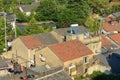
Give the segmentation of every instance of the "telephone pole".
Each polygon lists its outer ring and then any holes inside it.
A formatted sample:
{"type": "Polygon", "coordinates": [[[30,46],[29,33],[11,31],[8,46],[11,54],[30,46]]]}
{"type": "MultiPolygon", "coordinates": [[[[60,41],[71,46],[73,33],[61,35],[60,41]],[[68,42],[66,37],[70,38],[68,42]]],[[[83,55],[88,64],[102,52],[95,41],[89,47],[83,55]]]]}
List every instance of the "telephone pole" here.
{"type": "Polygon", "coordinates": [[[7,39],[6,26],[6,13],[4,12],[3,11],[4,15],[4,26],[5,30],[4,28],[5,34],[5,51],[7,51],[7,39]]]}
{"type": "Polygon", "coordinates": [[[15,34],[15,38],[17,38],[17,34],[16,27],[16,17],[14,13],[14,22],[13,26],[15,34]]]}

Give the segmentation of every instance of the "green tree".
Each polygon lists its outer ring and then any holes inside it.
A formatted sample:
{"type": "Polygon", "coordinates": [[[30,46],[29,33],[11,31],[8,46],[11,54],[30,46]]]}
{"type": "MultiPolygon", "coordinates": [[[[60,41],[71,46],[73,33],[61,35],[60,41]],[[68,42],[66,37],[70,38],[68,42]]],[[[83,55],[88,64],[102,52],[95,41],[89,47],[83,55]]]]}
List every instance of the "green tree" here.
{"type": "Polygon", "coordinates": [[[19,0],[19,3],[22,4],[26,5],[30,4],[36,0],[19,0]]]}
{"type": "Polygon", "coordinates": [[[44,25],[46,26],[39,26],[39,27],[40,32],[38,33],[43,33],[48,32],[52,30],[52,27],[48,25],[44,25]]]}
{"type": "Polygon", "coordinates": [[[28,16],[24,15],[26,14],[19,11],[17,11],[15,12],[17,17],[20,23],[21,22],[28,22],[29,20],[28,16]]]}
{"type": "MultiPolygon", "coordinates": [[[[17,27],[16,26],[17,37],[24,35],[24,31],[23,31],[17,27]]],[[[14,32],[14,34],[15,34],[15,33],[14,32]]]]}
{"type": "Polygon", "coordinates": [[[77,14],[77,20],[79,24],[84,24],[87,18],[90,14],[91,12],[90,7],[86,1],[84,0],[68,0],[68,3],[67,8],[70,9],[71,9],[72,13],[73,11],[76,16],[77,14]]]}
{"type": "Polygon", "coordinates": [[[67,27],[72,23],[77,23],[77,17],[72,10],[68,9],[62,9],[62,11],[61,9],[59,13],[58,11],[57,18],[57,26],[62,27],[67,27]]]}
{"type": "Polygon", "coordinates": [[[110,7],[104,11],[104,14],[108,15],[113,13],[118,12],[120,11],[120,5],[112,5],[114,6],[110,7]]]}
{"type": "Polygon", "coordinates": [[[17,6],[18,2],[17,0],[3,0],[3,5],[5,12],[14,12],[15,7],[17,6]]]}
{"type": "Polygon", "coordinates": [[[103,11],[107,9],[109,4],[109,0],[88,0],[88,2],[91,7],[93,11],[93,13],[103,14],[102,13],[103,11]]]}
{"type": "Polygon", "coordinates": [[[56,0],[41,0],[40,3],[40,7],[39,5],[36,11],[37,11],[36,19],[39,20],[51,20],[55,17],[53,16],[57,9],[57,5],[56,2],[57,4],[56,0]]]}
{"type": "MultiPolygon", "coordinates": [[[[5,25],[4,20],[5,18],[4,17],[0,17],[0,53],[2,53],[4,48],[5,48],[5,28],[4,23],[5,25]]],[[[6,26],[6,33],[7,33],[6,37],[12,35],[13,35],[14,31],[13,33],[11,25],[7,23],[6,26]]]]}
{"type": "Polygon", "coordinates": [[[0,50],[0,54],[2,52],[4,47],[5,47],[4,38],[4,18],[2,18],[4,17],[0,18],[0,47],[1,45],[0,50]]]}
{"type": "Polygon", "coordinates": [[[3,10],[3,2],[4,1],[0,0],[0,12],[4,11],[3,10]]]}
{"type": "Polygon", "coordinates": [[[40,32],[38,27],[36,23],[36,21],[34,17],[32,17],[29,23],[29,24],[25,29],[25,34],[27,35],[36,34],[40,32]]]}
{"type": "Polygon", "coordinates": [[[85,23],[85,25],[89,28],[90,32],[97,34],[98,34],[102,27],[102,22],[99,18],[95,18],[89,17],[88,18],[85,23]]]}
{"type": "Polygon", "coordinates": [[[111,9],[111,13],[118,12],[120,11],[120,5],[113,5],[111,9]]]}
{"type": "Polygon", "coordinates": [[[119,2],[120,0],[110,0],[114,2],[119,2]]]}

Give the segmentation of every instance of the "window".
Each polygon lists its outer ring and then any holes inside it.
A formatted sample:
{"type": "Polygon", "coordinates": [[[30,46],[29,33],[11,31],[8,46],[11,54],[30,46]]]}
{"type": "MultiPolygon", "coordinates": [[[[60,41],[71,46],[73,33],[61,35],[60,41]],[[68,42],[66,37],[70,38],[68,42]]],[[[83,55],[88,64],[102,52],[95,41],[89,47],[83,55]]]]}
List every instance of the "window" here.
{"type": "Polygon", "coordinates": [[[83,60],[84,58],[84,63],[88,63],[88,57],[84,57],[83,60]]]}
{"type": "Polygon", "coordinates": [[[87,73],[88,69],[86,67],[84,70],[84,73],[87,73]]]}

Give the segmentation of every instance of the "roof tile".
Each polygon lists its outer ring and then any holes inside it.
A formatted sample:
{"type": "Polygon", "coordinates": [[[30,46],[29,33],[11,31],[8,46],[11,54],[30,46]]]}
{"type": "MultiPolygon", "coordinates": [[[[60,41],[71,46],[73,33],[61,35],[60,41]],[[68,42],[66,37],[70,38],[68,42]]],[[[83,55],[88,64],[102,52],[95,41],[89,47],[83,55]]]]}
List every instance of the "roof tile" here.
{"type": "Polygon", "coordinates": [[[108,32],[117,31],[120,30],[120,22],[119,23],[117,21],[112,22],[112,24],[110,24],[108,22],[106,22],[103,25],[105,30],[108,32]],[[112,25],[113,24],[113,25],[112,25]]]}
{"type": "Polygon", "coordinates": [[[120,45],[120,33],[116,33],[118,34],[114,34],[110,35],[110,38],[114,40],[116,43],[120,45]]]}
{"type": "Polygon", "coordinates": [[[105,46],[113,44],[110,42],[112,41],[109,41],[103,34],[102,36],[102,47],[105,46]]]}
{"type": "Polygon", "coordinates": [[[27,48],[32,49],[37,48],[35,47],[43,46],[43,45],[38,39],[31,35],[29,36],[24,36],[20,37],[20,38],[27,47],[27,48]]]}
{"type": "Polygon", "coordinates": [[[57,44],[50,46],[51,50],[53,50],[53,51],[63,62],[75,59],[81,57],[88,55],[93,53],[91,50],[79,41],[77,40],[72,40],[74,41],[70,41],[57,44]]]}

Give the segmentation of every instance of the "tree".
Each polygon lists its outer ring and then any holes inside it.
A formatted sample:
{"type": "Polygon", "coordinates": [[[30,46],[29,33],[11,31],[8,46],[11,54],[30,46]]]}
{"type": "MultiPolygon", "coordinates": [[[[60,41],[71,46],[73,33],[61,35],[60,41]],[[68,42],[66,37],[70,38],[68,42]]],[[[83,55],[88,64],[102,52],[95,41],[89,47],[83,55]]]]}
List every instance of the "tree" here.
{"type": "Polygon", "coordinates": [[[120,11],[120,5],[113,5],[113,6],[109,8],[104,11],[104,14],[108,15],[113,13],[118,12],[120,11]]]}
{"type": "Polygon", "coordinates": [[[120,5],[113,5],[111,9],[111,12],[114,13],[115,12],[119,12],[120,10],[120,5]]]}
{"type": "Polygon", "coordinates": [[[4,1],[0,0],[0,12],[3,12],[3,2],[4,1]]]}
{"type": "Polygon", "coordinates": [[[89,28],[90,32],[95,33],[97,36],[98,34],[101,29],[102,25],[102,21],[98,18],[96,18],[88,17],[85,23],[85,25],[89,28]]]}
{"type": "Polygon", "coordinates": [[[17,37],[20,36],[24,35],[24,31],[23,31],[17,27],[16,26],[17,37]]]}
{"type": "Polygon", "coordinates": [[[86,1],[84,0],[68,0],[68,4],[67,7],[69,10],[70,8],[72,12],[75,12],[73,13],[77,15],[77,22],[80,24],[84,24],[87,18],[90,14],[91,12],[90,7],[86,1]]]}
{"type": "Polygon", "coordinates": [[[17,0],[3,0],[3,5],[5,13],[6,12],[14,12],[15,7],[17,6],[18,2],[17,0]]]}
{"type": "Polygon", "coordinates": [[[88,0],[88,2],[91,7],[93,11],[93,13],[102,14],[103,11],[108,8],[109,2],[109,0],[88,0]]]}
{"type": "Polygon", "coordinates": [[[119,2],[120,0],[110,0],[114,2],[119,2]]]}
{"type": "Polygon", "coordinates": [[[19,11],[17,11],[15,12],[17,17],[20,23],[21,22],[28,22],[29,21],[28,16],[24,15],[26,14],[19,11]]]}
{"type": "Polygon", "coordinates": [[[52,27],[48,25],[44,25],[46,26],[39,26],[40,33],[43,33],[48,32],[52,30],[52,27]]]}
{"type": "MultiPolygon", "coordinates": [[[[41,33],[48,32],[52,30],[52,27],[47,25],[43,26],[38,26],[34,17],[35,16],[33,16],[30,21],[29,24],[25,29],[25,35],[28,35],[41,33]]],[[[22,35],[22,34],[21,33],[21,35],[22,35]]]]}
{"type": "Polygon", "coordinates": [[[25,29],[25,34],[27,35],[36,34],[40,32],[38,27],[36,23],[36,21],[34,17],[32,17],[29,23],[29,24],[25,29]]]}
{"type": "Polygon", "coordinates": [[[72,23],[77,23],[77,17],[72,10],[68,9],[62,9],[62,11],[61,9],[59,13],[58,11],[57,18],[57,23],[59,27],[67,27],[72,23]]]}
{"type": "Polygon", "coordinates": [[[20,5],[21,4],[25,4],[24,5],[30,4],[36,0],[19,0],[20,5]]]}
{"type": "Polygon", "coordinates": [[[2,18],[4,17],[0,18],[0,47],[1,45],[0,50],[0,54],[2,52],[4,47],[5,47],[4,38],[4,18],[2,18]]]}
{"type": "Polygon", "coordinates": [[[40,4],[37,9],[36,11],[37,11],[36,19],[39,20],[51,20],[55,17],[53,16],[57,9],[57,1],[55,0],[41,0],[40,3],[40,4]]]}
{"type": "MultiPolygon", "coordinates": [[[[6,47],[5,44],[5,29],[4,24],[5,24],[3,15],[1,18],[0,16],[0,53],[2,53],[4,48],[6,47]]],[[[6,25],[6,34],[7,32],[6,37],[7,37],[11,35],[13,35],[13,33],[11,25],[8,23],[6,25]]],[[[7,39],[8,41],[8,38],[7,39]]]]}

